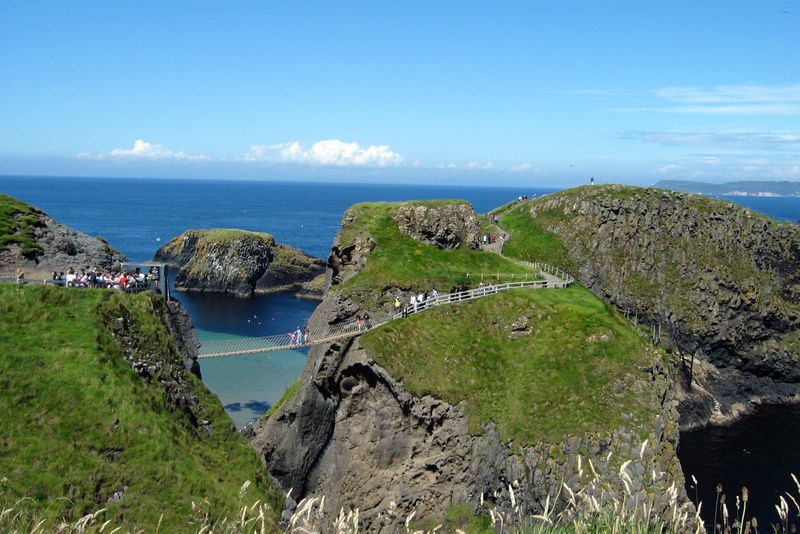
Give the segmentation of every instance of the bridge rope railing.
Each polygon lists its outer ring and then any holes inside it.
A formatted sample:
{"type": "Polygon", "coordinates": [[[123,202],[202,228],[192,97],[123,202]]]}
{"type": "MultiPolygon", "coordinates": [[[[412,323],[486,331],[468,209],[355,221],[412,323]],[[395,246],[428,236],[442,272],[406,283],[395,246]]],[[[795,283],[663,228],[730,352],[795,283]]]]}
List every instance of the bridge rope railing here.
{"type": "Polygon", "coordinates": [[[487,284],[477,288],[443,294],[428,298],[414,305],[396,311],[376,313],[365,320],[356,319],[348,322],[314,328],[298,332],[268,336],[248,338],[209,340],[202,343],[199,359],[217,358],[300,348],[332,341],[361,334],[395,320],[431,309],[437,306],[457,304],[493,295],[499,292],[522,288],[540,289],[545,288],[567,287],[574,281],[571,277],[559,269],[541,264],[530,263],[531,266],[542,266],[542,271],[552,275],[551,279],[537,280],[523,280],[493,285],[487,284]]]}

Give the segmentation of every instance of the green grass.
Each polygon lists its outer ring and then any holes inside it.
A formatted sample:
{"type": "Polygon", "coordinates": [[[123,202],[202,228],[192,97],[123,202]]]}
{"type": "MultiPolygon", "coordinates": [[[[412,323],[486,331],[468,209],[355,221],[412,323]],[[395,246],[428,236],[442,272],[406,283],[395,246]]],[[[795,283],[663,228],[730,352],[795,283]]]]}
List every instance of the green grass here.
{"type": "MultiPolygon", "coordinates": [[[[348,246],[360,235],[370,235],[375,241],[375,246],[364,269],[340,287],[341,291],[358,301],[380,298],[385,290],[399,288],[420,291],[435,288],[441,291],[448,291],[457,286],[478,283],[480,274],[496,273],[509,274],[533,274],[530,270],[496,254],[464,248],[444,250],[418,242],[400,231],[391,214],[401,204],[380,203],[356,204],[347,212],[353,219],[343,227],[340,236],[340,248],[348,246]]],[[[408,204],[440,205],[454,201],[427,201],[408,204]]]]}
{"type": "Polygon", "coordinates": [[[277,506],[281,497],[267,480],[257,455],[236,431],[220,404],[201,381],[183,369],[181,356],[156,314],[164,304],[160,298],[149,294],[129,295],[107,291],[0,285],[0,477],[7,479],[0,494],[0,503],[6,506],[24,497],[15,507],[44,520],[74,519],[106,507],[105,517],[116,525],[153,531],[163,513],[162,531],[194,531],[192,501],[201,505],[212,522],[238,514],[241,505],[249,505],[262,498],[277,506]],[[198,419],[209,421],[211,430],[192,425],[187,415],[166,401],[160,381],[172,381],[182,375],[198,400],[198,419]],[[110,333],[124,331],[140,350],[135,358],[161,365],[148,383],[134,373],[110,333]],[[108,497],[127,486],[124,497],[119,503],[106,504],[108,497]],[[254,482],[247,495],[240,500],[239,490],[246,479],[254,482]]]}
{"type": "Polygon", "coordinates": [[[500,225],[512,235],[503,246],[503,254],[512,257],[528,261],[542,261],[572,271],[573,265],[560,238],[546,229],[544,225],[548,223],[558,223],[564,220],[563,212],[557,210],[541,213],[536,221],[529,215],[530,202],[523,202],[507,210],[500,218],[500,225]]]}
{"type": "Polygon", "coordinates": [[[40,212],[31,206],[4,194],[0,194],[0,250],[6,250],[10,244],[19,244],[22,255],[31,257],[42,252],[42,248],[35,241],[35,228],[44,226],[39,217],[40,212]]]}
{"type": "Polygon", "coordinates": [[[516,290],[457,306],[446,306],[384,326],[362,336],[362,343],[373,358],[416,396],[430,394],[453,404],[465,401],[470,431],[479,434],[487,423],[494,422],[502,439],[524,444],[562,439],[568,435],[607,431],[625,424],[644,423],[653,415],[632,389],[621,385],[624,377],[657,356],[625,320],[589,291],[578,285],[565,289],[541,290],[516,290]],[[530,330],[528,335],[512,338],[510,327],[521,315],[528,318],[530,330]],[[609,336],[607,343],[598,339],[604,334],[609,336]]]}
{"type": "Polygon", "coordinates": [[[296,394],[299,386],[299,377],[290,385],[286,389],[278,401],[269,408],[264,417],[268,418],[275,413],[289,400],[296,394]]]}
{"type": "Polygon", "coordinates": [[[200,233],[204,234],[204,238],[210,241],[224,241],[239,238],[245,236],[258,238],[274,244],[274,237],[267,233],[257,232],[238,229],[230,229],[216,228],[214,229],[197,231],[200,233]]]}

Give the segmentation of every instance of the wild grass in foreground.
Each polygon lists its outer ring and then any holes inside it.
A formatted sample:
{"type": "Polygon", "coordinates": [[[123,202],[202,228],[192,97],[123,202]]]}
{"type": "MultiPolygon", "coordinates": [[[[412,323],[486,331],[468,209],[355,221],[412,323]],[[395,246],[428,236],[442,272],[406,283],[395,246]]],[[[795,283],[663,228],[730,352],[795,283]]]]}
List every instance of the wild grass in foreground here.
{"type": "MultiPolygon", "coordinates": [[[[512,509],[511,513],[502,513],[481,495],[483,514],[476,516],[461,513],[469,507],[450,506],[458,511],[439,522],[426,521],[421,529],[413,511],[397,526],[407,534],[427,534],[453,532],[457,534],[600,534],[686,534],[753,534],[764,533],[787,534],[796,532],[794,524],[790,522],[790,512],[800,513],[800,482],[792,475],[798,490],[798,498],[786,492],[775,506],[779,522],[761,526],[756,519],[747,515],[748,491],[743,487],[741,497],[736,495],[735,508],[728,508],[722,490],[718,485],[714,524],[709,530],[700,518],[702,503],[698,503],[692,515],[690,505],[678,503],[678,490],[674,484],[668,488],[669,506],[664,510],[654,510],[651,502],[633,502],[627,484],[619,497],[606,500],[596,479],[580,490],[574,491],[564,484],[558,494],[546,497],[544,509],[540,514],[525,516],[520,513],[513,486],[508,486],[512,509]],[[557,502],[565,503],[558,512],[553,506],[557,502]]],[[[271,518],[272,510],[269,504],[259,500],[244,506],[250,481],[240,488],[239,507],[221,519],[213,519],[208,510],[208,502],[191,503],[191,520],[185,525],[169,524],[160,519],[154,530],[124,529],[105,517],[107,510],[101,509],[73,521],[57,521],[29,512],[22,500],[4,505],[0,491],[0,532],[23,533],[57,532],[65,534],[104,533],[185,532],[235,534],[268,533],[277,531],[271,518]]],[[[287,524],[286,532],[293,534],[356,534],[362,530],[359,509],[341,510],[332,518],[325,513],[325,497],[312,496],[301,500],[287,524]]],[[[628,477],[624,464],[620,470],[625,481],[628,477]]],[[[7,479],[0,479],[1,486],[7,479]]]]}
{"type": "Polygon", "coordinates": [[[74,520],[54,519],[33,510],[27,504],[34,499],[24,498],[5,504],[1,486],[8,479],[0,479],[0,533],[48,533],[53,532],[61,534],[105,533],[112,534],[122,533],[143,534],[152,532],[157,533],[186,532],[232,534],[263,534],[279,532],[273,519],[273,510],[270,504],[259,499],[246,506],[248,490],[251,485],[250,481],[245,482],[240,489],[238,509],[231,509],[230,514],[218,519],[210,511],[211,506],[208,501],[191,502],[191,509],[182,514],[189,518],[185,524],[176,524],[164,519],[166,511],[171,515],[176,511],[164,510],[156,524],[150,528],[122,526],[115,519],[108,519],[109,514],[105,507],[74,520]]]}

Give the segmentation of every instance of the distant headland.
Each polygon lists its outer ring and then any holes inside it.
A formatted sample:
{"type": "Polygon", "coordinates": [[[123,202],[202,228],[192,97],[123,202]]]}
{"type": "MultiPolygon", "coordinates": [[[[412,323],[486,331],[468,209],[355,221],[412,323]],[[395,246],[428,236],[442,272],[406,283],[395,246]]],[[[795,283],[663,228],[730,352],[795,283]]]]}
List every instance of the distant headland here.
{"type": "Polygon", "coordinates": [[[781,197],[800,197],[800,182],[784,181],[742,181],[719,184],[677,180],[663,180],[656,183],[653,187],[680,192],[691,193],[697,193],[707,195],[744,196],[781,197]]]}

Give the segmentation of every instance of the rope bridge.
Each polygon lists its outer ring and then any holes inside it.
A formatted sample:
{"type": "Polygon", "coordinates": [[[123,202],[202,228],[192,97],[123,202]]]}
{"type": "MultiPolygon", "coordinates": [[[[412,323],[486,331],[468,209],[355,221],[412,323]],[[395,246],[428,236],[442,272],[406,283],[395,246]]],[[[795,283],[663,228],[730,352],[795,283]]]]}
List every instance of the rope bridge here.
{"type": "MultiPolygon", "coordinates": [[[[361,334],[404,316],[403,311],[395,313],[377,313],[365,322],[359,320],[316,328],[301,332],[299,336],[295,333],[249,338],[210,340],[202,343],[198,358],[205,359],[227,357],[300,348],[329,342],[361,334]]],[[[429,298],[406,311],[405,315],[411,315],[425,311],[437,306],[456,304],[493,295],[499,292],[520,288],[536,289],[549,288],[565,288],[575,280],[559,269],[541,264],[525,264],[541,269],[544,280],[523,280],[493,285],[489,284],[482,287],[453,293],[441,294],[434,298],[429,298]]]]}

